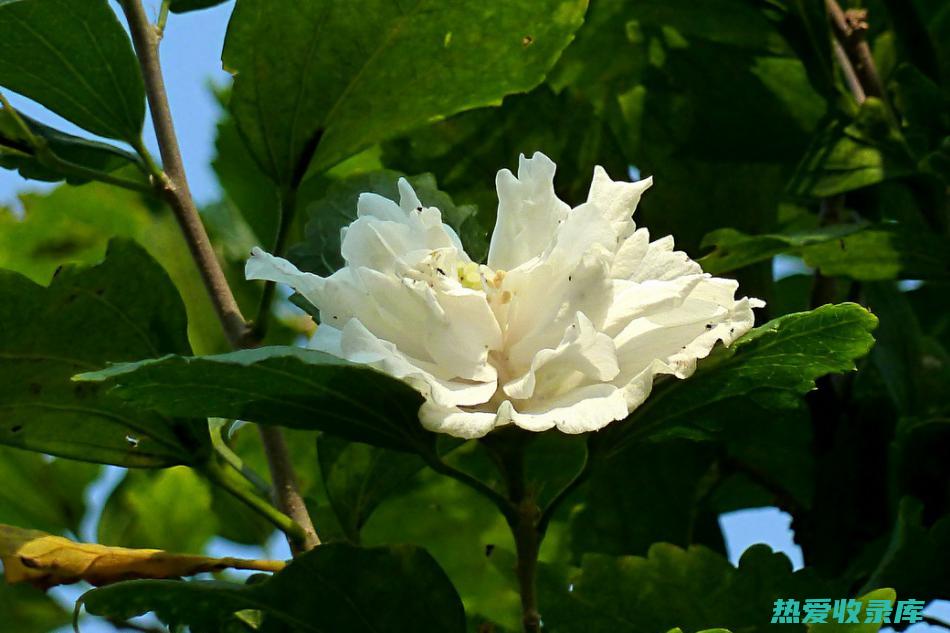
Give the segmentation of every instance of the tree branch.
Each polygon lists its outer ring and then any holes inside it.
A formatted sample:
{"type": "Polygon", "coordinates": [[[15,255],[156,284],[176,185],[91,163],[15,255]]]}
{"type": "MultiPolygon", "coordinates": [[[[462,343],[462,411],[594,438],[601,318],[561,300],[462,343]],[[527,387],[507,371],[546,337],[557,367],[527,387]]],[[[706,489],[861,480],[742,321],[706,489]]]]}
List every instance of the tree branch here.
{"type": "Polygon", "coordinates": [[[310,517],[303,498],[299,491],[299,487],[284,436],[280,428],[266,425],[258,425],[259,431],[269,466],[273,481],[275,499],[279,507],[296,521],[302,529],[302,538],[290,543],[295,555],[320,545],[320,541],[310,517]]]}
{"type": "MultiPolygon", "coordinates": [[[[121,0],[121,5],[129,26],[134,47],[141,66],[148,101],[164,167],[158,168],[140,140],[135,147],[160,185],[162,194],[173,210],[204,282],[228,340],[235,349],[254,346],[249,326],[243,317],[211,245],[190,192],[166,93],[158,52],[162,31],[149,22],[141,0],[121,0]]],[[[269,462],[278,507],[293,520],[284,530],[296,551],[308,549],[319,543],[313,524],[298,488],[295,474],[281,429],[274,427],[266,428],[258,426],[269,462]]]]}
{"type": "MultiPolygon", "coordinates": [[[[234,347],[242,347],[248,328],[216,257],[190,192],[168,102],[158,54],[159,33],[148,20],[141,0],[122,0],[122,7],[128,22],[133,42],[140,64],[146,89],[146,93],[165,170],[159,169],[149,159],[154,176],[161,185],[163,195],[173,210],[206,286],[228,339],[234,347]]],[[[148,156],[142,144],[138,143],[136,150],[148,156]]]]}
{"type": "MultiPolygon", "coordinates": [[[[837,42],[845,52],[852,68],[850,72],[856,76],[864,94],[860,96],[851,89],[860,104],[867,95],[884,100],[885,96],[883,85],[878,74],[871,50],[865,38],[865,33],[868,27],[866,20],[867,14],[866,10],[855,9],[844,12],[836,0],[826,0],[830,23],[837,42]]],[[[842,65],[847,79],[849,71],[842,65]]]]}

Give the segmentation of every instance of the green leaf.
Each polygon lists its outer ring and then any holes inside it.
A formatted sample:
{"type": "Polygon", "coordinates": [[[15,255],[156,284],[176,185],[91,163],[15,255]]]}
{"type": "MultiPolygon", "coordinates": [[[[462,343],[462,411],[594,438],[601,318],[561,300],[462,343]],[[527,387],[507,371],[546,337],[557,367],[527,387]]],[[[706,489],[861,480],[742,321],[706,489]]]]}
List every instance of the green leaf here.
{"type": "Polygon", "coordinates": [[[351,443],[334,436],[323,434],[317,440],[319,463],[330,504],[348,539],[358,544],[362,527],[377,507],[426,465],[418,456],[357,443],[351,443]]]}
{"type": "Polygon", "coordinates": [[[374,0],[357,4],[321,0],[297,1],[239,0],[229,25],[223,56],[225,67],[236,74],[230,108],[251,150],[266,173],[283,187],[299,184],[312,158],[312,170],[320,172],[363,148],[427,122],[463,110],[494,103],[506,94],[529,90],[538,84],[580,25],[586,8],[586,0],[496,0],[430,4],[423,0],[404,5],[388,0],[374,0]]]}
{"type": "Polygon", "coordinates": [[[28,585],[9,585],[5,583],[0,583],[0,619],[8,630],[20,633],[46,633],[59,627],[68,625],[69,617],[66,611],[51,597],[41,590],[28,585]]]}
{"type": "Polygon", "coordinates": [[[566,92],[555,95],[546,84],[525,95],[510,95],[498,106],[465,112],[416,130],[383,146],[383,161],[387,167],[407,173],[431,172],[444,190],[450,191],[457,202],[477,205],[477,213],[462,226],[461,238],[470,256],[477,261],[484,261],[487,254],[488,237],[493,229],[498,202],[493,175],[502,167],[517,169],[518,153],[530,155],[539,150],[557,163],[556,192],[563,200],[576,204],[586,201],[594,165],[601,164],[614,178],[625,178],[630,166],[606,122],[587,101],[566,92]]]}
{"type": "MultiPolygon", "coordinates": [[[[370,192],[398,201],[397,181],[403,174],[385,170],[355,175],[330,185],[324,197],[308,207],[309,221],[306,227],[306,240],[292,249],[289,256],[301,269],[323,275],[330,275],[345,264],[341,254],[341,229],[356,219],[358,198],[361,193],[370,192]]],[[[424,205],[440,208],[444,222],[453,227],[460,235],[467,250],[469,245],[477,251],[487,250],[487,240],[472,244],[476,235],[466,230],[469,225],[468,221],[476,212],[472,206],[456,206],[448,195],[438,189],[432,174],[424,174],[407,178],[424,205]]]]}
{"type": "MultiPolygon", "coordinates": [[[[34,137],[40,138],[57,157],[80,166],[106,173],[139,164],[139,159],[134,155],[114,146],[68,134],[42,124],[20,113],[20,118],[28,125],[34,137]]],[[[53,182],[64,180],[70,184],[83,184],[90,179],[66,174],[53,167],[45,165],[6,109],[0,107],[0,167],[17,170],[23,178],[53,182]]]]}
{"type": "Polygon", "coordinates": [[[219,582],[193,581],[189,582],[148,580],[124,582],[87,592],[80,600],[90,614],[123,619],[153,611],[168,625],[188,625],[194,633],[214,633],[237,612],[248,609],[264,611],[264,631],[383,633],[400,633],[406,630],[437,633],[465,633],[465,618],[460,600],[445,574],[425,551],[411,546],[365,549],[339,543],[323,545],[295,559],[285,570],[262,582],[245,586],[219,582]]]}
{"type": "Polygon", "coordinates": [[[895,224],[884,224],[848,235],[838,240],[806,246],[801,252],[805,263],[820,270],[825,276],[846,276],[863,281],[885,280],[898,278],[943,280],[950,279],[950,241],[945,236],[928,231],[895,224]]]}
{"type": "Polygon", "coordinates": [[[3,0],[0,4],[0,85],[30,98],[83,128],[97,135],[133,142],[139,138],[145,115],[145,94],[138,63],[127,35],[106,0],[3,0]]]}
{"type": "MultiPolygon", "coordinates": [[[[516,583],[510,569],[499,570],[493,558],[504,550],[514,551],[510,530],[496,506],[468,487],[428,469],[421,471],[403,493],[387,498],[371,516],[362,532],[363,542],[368,545],[414,543],[426,548],[444,570],[463,598],[467,615],[487,618],[508,630],[520,630],[520,606],[516,583]]],[[[453,451],[453,457],[463,457],[457,452],[465,452],[476,446],[474,442],[453,451]]],[[[545,545],[554,545],[550,534],[545,545]]]]}
{"type": "Polygon", "coordinates": [[[950,515],[944,515],[928,526],[923,521],[923,505],[915,498],[905,497],[900,502],[894,529],[877,567],[865,584],[865,588],[886,586],[895,588],[900,597],[923,598],[950,595],[950,579],[944,571],[950,564],[950,515]]]}
{"type": "Polygon", "coordinates": [[[854,361],[868,353],[874,341],[871,333],[878,320],[865,309],[852,303],[824,306],[808,312],[785,315],[753,330],[732,345],[704,361],[692,378],[667,382],[624,422],[612,424],[594,437],[598,446],[614,454],[624,445],[639,438],[671,434],[716,432],[715,425],[705,429],[705,423],[717,420],[716,410],[720,407],[736,416],[749,401],[762,408],[794,408],[800,405],[800,396],[815,388],[815,379],[826,374],[854,370],[854,361]]]}
{"type": "Polygon", "coordinates": [[[692,544],[698,521],[697,503],[715,482],[713,466],[716,450],[710,444],[682,439],[634,446],[612,459],[595,461],[588,490],[579,509],[571,515],[572,549],[576,557],[593,552],[615,555],[628,554],[645,555],[653,543],[664,542],[684,546],[692,544]],[[665,474],[648,486],[641,485],[661,469],[665,474]]]}
{"type": "Polygon", "coordinates": [[[97,542],[104,545],[138,548],[150,548],[182,553],[202,553],[208,540],[215,535],[217,526],[216,518],[208,511],[212,498],[208,484],[193,470],[183,467],[176,467],[155,472],[147,471],[128,471],[124,479],[112,493],[104,505],[98,528],[97,542]]]}
{"type": "Polygon", "coordinates": [[[171,0],[170,5],[171,11],[175,13],[183,13],[201,9],[208,8],[221,4],[227,0],[171,0]]]}
{"type": "Polygon", "coordinates": [[[196,352],[206,353],[227,347],[220,325],[200,276],[195,274],[194,264],[177,223],[169,209],[155,206],[155,202],[139,194],[99,183],[90,183],[79,187],[61,186],[46,194],[27,193],[21,195],[22,213],[0,207],[0,267],[16,271],[39,283],[48,284],[55,270],[65,263],[94,264],[104,257],[109,240],[114,237],[133,238],[158,261],[173,280],[187,306],[189,337],[196,352]]]}
{"type": "Polygon", "coordinates": [[[879,183],[885,180],[911,175],[915,169],[904,139],[894,127],[885,105],[879,100],[872,97],[864,101],[854,121],[836,120],[817,135],[807,153],[800,163],[789,187],[792,193],[800,197],[823,198],[844,193],[879,183]]]}
{"type": "Polygon", "coordinates": [[[93,465],[67,460],[51,460],[39,454],[3,447],[0,451],[0,481],[4,482],[0,490],[0,523],[24,526],[57,534],[65,530],[77,533],[86,510],[83,494],[86,488],[99,475],[99,468],[93,465]]]}
{"type": "Polygon", "coordinates": [[[584,556],[581,568],[563,575],[550,567],[542,570],[540,586],[540,608],[546,627],[557,633],[631,633],[645,631],[666,631],[676,626],[691,632],[718,626],[734,631],[763,632],[771,629],[768,623],[776,599],[823,596],[828,587],[807,571],[793,572],[789,561],[784,555],[773,553],[764,545],[753,546],[744,553],[736,569],[724,557],[701,546],[685,549],[661,542],[652,546],[646,557],[630,556],[617,557],[595,554],[584,556]]]}
{"type": "Polygon", "coordinates": [[[779,254],[797,251],[803,247],[839,239],[861,230],[864,225],[858,224],[840,224],[801,232],[765,234],[752,236],[730,228],[718,229],[706,235],[700,244],[700,248],[714,247],[713,251],[698,260],[704,271],[714,275],[718,275],[769,259],[779,254]]]}
{"type": "Polygon", "coordinates": [[[184,310],[177,292],[162,269],[133,243],[113,241],[104,262],[92,268],[63,268],[47,288],[34,283],[16,273],[0,270],[0,354],[4,359],[0,393],[0,443],[81,460],[132,466],[155,467],[194,462],[203,458],[209,448],[205,421],[174,420],[139,411],[103,393],[98,385],[72,382],[69,377],[81,371],[95,369],[111,361],[122,361],[188,350],[184,310]]]}
{"type": "Polygon", "coordinates": [[[197,415],[246,420],[301,429],[319,430],[351,440],[404,451],[429,450],[434,440],[434,434],[424,430],[418,420],[417,412],[423,397],[407,384],[366,366],[350,363],[317,351],[290,347],[273,346],[203,357],[166,356],[162,358],[122,364],[78,376],[79,384],[104,387],[115,386],[112,393],[136,406],[168,415],[197,415]]]}

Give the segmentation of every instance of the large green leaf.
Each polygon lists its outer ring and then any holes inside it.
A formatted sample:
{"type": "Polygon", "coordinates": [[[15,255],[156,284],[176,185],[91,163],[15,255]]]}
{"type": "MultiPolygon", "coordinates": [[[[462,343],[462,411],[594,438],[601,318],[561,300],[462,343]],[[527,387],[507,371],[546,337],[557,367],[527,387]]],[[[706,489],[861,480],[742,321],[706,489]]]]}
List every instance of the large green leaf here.
{"type": "Polygon", "coordinates": [[[165,272],[135,244],[114,240],[103,263],[91,268],[64,267],[45,288],[16,273],[0,270],[0,355],[3,378],[0,382],[0,443],[82,460],[132,466],[164,466],[201,460],[209,447],[205,421],[169,419],[131,407],[103,393],[98,385],[70,381],[77,372],[93,370],[107,363],[188,351],[183,304],[165,272]]]}
{"type": "Polygon", "coordinates": [[[945,280],[950,278],[950,241],[945,236],[928,231],[895,224],[883,224],[831,241],[809,245],[801,251],[806,264],[818,268],[827,276],[848,276],[862,281],[883,280],[899,278],[945,280]]]}
{"type": "Polygon", "coordinates": [[[817,378],[829,373],[855,369],[854,361],[868,353],[874,340],[871,334],[877,323],[876,317],[857,304],[846,303],[837,305],[827,305],[808,312],[786,315],[754,329],[731,346],[702,363],[694,376],[682,381],[668,381],[625,421],[611,425],[594,437],[598,447],[614,454],[629,441],[650,436],[719,430],[721,418],[739,415],[749,398],[759,408],[794,408],[800,404],[801,395],[813,389],[817,378]]]}
{"type": "Polygon", "coordinates": [[[145,114],[145,94],[138,63],[127,35],[106,0],[3,0],[0,4],[0,85],[30,98],[85,129],[99,135],[131,142],[139,138],[145,114]]]}
{"type": "MultiPolygon", "coordinates": [[[[724,557],[701,546],[685,549],[662,543],[653,546],[645,557],[631,556],[613,557],[593,553],[584,557],[582,567],[564,574],[550,568],[542,570],[540,606],[546,629],[556,633],[637,633],[645,631],[666,631],[677,625],[685,631],[697,631],[713,627],[723,627],[734,631],[763,632],[771,629],[768,623],[776,599],[824,597],[829,588],[807,571],[793,572],[790,562],[784,555],[772,553],[767,546],[757,545],[746,551],[736,569],[724,557]]],[[[805,627],[788,626],[789,630],[801,630],[805,627]]]]}
{"type": "Polygon", "coordinates": [[[93,264],[103,259],[109,240],[114,237],[133,238],[158,261],[175,283],[187,308],[189,337],[196,352],[203,353],[224,350],[227,346],[209,297],[181,235],[181,230],[169,209],[156,206],[154,201],[140,194],[99,183],[90,183],[78,187],[61,186],[46,194],[21,193],[22,213],[0,207],[0,267],[16,271],[39,283],[48,284],[54,272],[64,263],[93,264]]]}
{"type": "Polygon", "coordinates": [[[100,469],[93,465],[67,460],[51,460],[39,454],[3,447],[0,451],[0,481],[4,482],[0,490],[0,523],[24,526],[52,533],[57,533],[67,530],[77,535],[86,509],[83,496],[85,489],[98,475],[100,469]]]}
{"type": "MultiPolygon", "coordinates": [[[[135,155],[114,146],[65,133],[40,123],[20,114],[21,119],[28,125],[34,137],[40,138],[57,157],[71,163],[102,172],[112,172],[124,167],[138,164],[139,160],[135,155]]],[[[45,164],[10,114],[5,108],[0,108],[0,167],[17,170],[24,178],[47,181],[66,181],[71,184],[80,184],[88,182],[89,178],[77,177],[45,164]]]]}
{"type": "Polygon", "coordinates": [[[453,199],[461,203],[474,203],[479,209],[473,220],[466,224],[460,238],[473,259],[483,262],[487,252],[488,236],[493,229],[498,202],[493,175],[502,167],[517,168],[518,154],[530,155],[540,150],[558,164],[554,186],[559,197],[574,205],[586,200],[594,165],[601,164],[613,178],[626,179],[629,164],[604,120],[587,101],[567,92],[555,95],[549,86],[542,85],[527,94],[508,95],[499,106],[465,112],[416,130],[383,146],[383,161],[387,167],[408,173],[433,173],[441,188],[452,193],[453,199]]]}
{"type": "Polygon", "coordinates": [[[104,370],[86,373],[78,377],[79,384],[107,388],[113,384],[116,388],[110,392],[137,406],[169,415],[196,415],[246,420],[301,429],[320,430],[353,440],[405,451],[430,450],[435,436],[422,428],[416,415],[423,397],[407,384],[366,366],[350,363],[317,351],[290,347],[273,346],[203,357],[168,356],[156,359],[115,365],[104,370]]]}
{"type": "Polygon", "coordinates": [[[223,55],[224,66],[236,74],[230,108],[252,151],[266,173],[284,187],[299,183],[312,159],[312,168],[319,172],[367,146],[438,117],[496,102],[506,94],[528,90],[539,83],[581,23],[586,6],[585,0],[496,0],[435,3],[419,0],[407,4],[389,0],[343,3],[326,0],[239,0],[230,23],[223,55]]]}
{"type": "Polygon", "coordinates": [[[193,470],[182,466],[158,471],[128,471],[124,479],[111,494],[103,507],[98,526],[97,542],[105,545],[138,548],[152,548],[184,553],[201,553],[207,541],[216,534],[217,520],[209,510],[212,498],[208,484],[193,470]]]}
{"type": "MultiPolygon", "coordinates": [[[[362,532],[363,543],[370,545],[413,543],[425,547],[444,570],[461,596],[469,616],[486,618],[503,626],[505,630],[516,630],[520,622],[517,586],[508,569],[500,571],[493,558],[504,550],[513,551],[514,547],[508,526],[495,506],[470,488],[428,469],[419,472],[402,494],[393,495],[383,501],[369,519],[362,532]]],[[[463,452],[469,450],[467,446],[458,450],[463,452]]]]}
{"type": "Polygon", "coordinates": [[[798,252],[803,247],[840,239],[862,229],[862,224],[840,224],[806,231],[757,235],[749,235],[730,228],[720,228],[706,235],[700,244],[700,248],[714,247],[713,251],[698,260],[704,271],[714,275],[718,275],[769,259],[779,254],[798,252]]]}
{"type": "MultiPolygon", "coordinates": [[[[355,175],[330,185],[324,197],[308,206],[309,221],[306,228],[306,240],[292,249],[289,257],[303,269],[322,275],[328,275],[343,267],[344,263],[341,253],[341,229],[356,219],[358,198],[361,193],[372,192],[394,200],[399,200],[397,181],[403,174],[392,171],[384,170],[355,175]]],[[[476,243],[479,234],[468,230],[476,210],[470,206],[456,206],[448,195],[438,189],[434,178],[428,174],[407,178],[423,204],[439,208],[444,222],[453,227],[460,235],[466,248],[474,247],[477,252],[487,250],[487,240],[476,243]]]]}
{"type": "Polygon", "coordinates": [[[218,582],[196,581],[189,582],[148,580],[124,582],[90,591],[80,599],[89,613],[123,619],[153,611],[168,625],[187,624],[194,633],[216,633],[240,610],[262,610],[264,617],[263,632],[334,633],[341,631],[356,633],[400,633],[407,630],[437,633],[462,633],[466,630],[464,612],[457,594],[445,574],[425,551],[411,546],[364,549],[345,544],[326,544],[294,560],[286,569],[267,580],[246,586],[218,582]]]}
{"type": "Polygon", "coordinates": [[[319,464],[330,503],[348,539],[359,544],[361,529],[378,505],[400,488],[426,464],[418,456],[359,443],[348,442],[332,435],[322,434],[317,440],[319,464]]]}

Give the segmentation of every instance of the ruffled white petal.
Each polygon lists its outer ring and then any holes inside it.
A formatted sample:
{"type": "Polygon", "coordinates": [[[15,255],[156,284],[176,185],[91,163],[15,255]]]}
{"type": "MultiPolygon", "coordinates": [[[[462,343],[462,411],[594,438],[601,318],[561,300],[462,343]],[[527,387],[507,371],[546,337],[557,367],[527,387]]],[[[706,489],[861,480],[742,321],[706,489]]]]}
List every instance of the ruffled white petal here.
{"type": "Polygon", "coordinates": [[[521,155],[517,177],[503,169],[497,177],[499,208],[487,266],[473,265],[453,230],[442,223],[438,209],[424,207],[406,180],[399,180],[399,203],[374,194],[360,195],[356,220],[343,231],[342,252],[347,266],[326,278],[302,272],[288,262],[255,249],[245,269],[249,279],[268,279],[291,285],[320,309],[320,324],[310,346],[356,363],[366,364],[407,382],[426,397],[419,417],[425,428],[465,438],[479,437],[509,423],[534,432],[555,428],[567,433],[592,432],[626,416],[647,398],[658,375],[687,378],[718,343],[730,344],[754,325],[753,308],[765,305],[757,299],[736,299],[737,282],[708,276],[684,253],[675,251],[671,236],[650,242],[649,231],[635,226],[631,216],[652,179],[631,183],[612,181],[602,168],[596,168],[587,201],[573,210],[557,198],[553,184],[555,164],[538,152],[529,159],[521,155]]]}

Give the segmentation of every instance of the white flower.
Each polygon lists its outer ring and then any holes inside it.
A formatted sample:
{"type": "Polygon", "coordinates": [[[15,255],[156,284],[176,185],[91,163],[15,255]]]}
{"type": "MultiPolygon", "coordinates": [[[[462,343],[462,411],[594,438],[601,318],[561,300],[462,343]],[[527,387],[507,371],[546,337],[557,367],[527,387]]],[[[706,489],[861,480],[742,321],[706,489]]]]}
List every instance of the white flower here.
{"type": "Polygon", "coordinates": [[[646,399],[658,374],[687,378],[719,340],[727,345],[753,327],[752,308],[765,305],[757,299],[735,299],[736,281],[711,277],[683,253],[674,251],[671,236],[650,242],[648,230],[636,228],[631,216],[643,192],[653,183],[650,178],[634,183],[612,181],[601,167],[596,167],[587,202],[573,209],[557,198],[553,186],[555,164],[540,152],[529,159],[521,155],[517,177],[505,169],[496,176],[499,206],[486,266],[474,263],[437,209],[423,207],[407,181],[399,180],[399,204],[370,192],[359,196],[357,219],[343,230],[342,253],[347,265],[327,278],[300,271],[288,262],[255,248],[246,267],[247,279],[266,279],[289,284],[320,310],[320,324],[310,346],[353,362],[367,364],[409,383],[426,397],[419,416],[425,428],[465,438],[481,437],[494,428],[511,423],[534,432],[556,427],[567,434],[594,431],[625,417],[646,399]]]}

